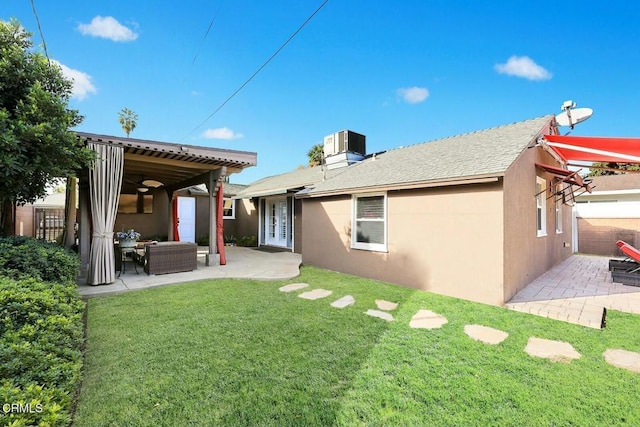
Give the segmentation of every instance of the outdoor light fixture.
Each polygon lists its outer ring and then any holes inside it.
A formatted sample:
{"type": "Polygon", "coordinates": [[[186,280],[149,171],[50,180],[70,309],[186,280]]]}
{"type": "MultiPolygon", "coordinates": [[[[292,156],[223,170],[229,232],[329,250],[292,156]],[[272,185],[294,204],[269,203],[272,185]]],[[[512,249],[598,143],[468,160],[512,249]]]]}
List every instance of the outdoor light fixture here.
{"type": "Polygon", "coordinates": [[[157,188],[164,185],[162,182],[156,180],[150,179],[146,179],[141,182],[142,186],[157,188]]]}
{"type": "Polygon", "coordinates": [[[149,188],[142,186],[138,186],[137,191],[141,193],[145,193],[149,191],[149,188]]]}

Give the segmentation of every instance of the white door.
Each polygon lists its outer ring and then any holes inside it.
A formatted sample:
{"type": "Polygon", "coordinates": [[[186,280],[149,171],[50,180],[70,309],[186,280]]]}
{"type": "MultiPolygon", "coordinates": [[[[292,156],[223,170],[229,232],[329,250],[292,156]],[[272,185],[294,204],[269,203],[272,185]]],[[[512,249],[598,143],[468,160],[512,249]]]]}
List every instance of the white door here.
{"type": "Polygon", "coordinates": [[[266,244],[276,246],[287,247],[288,236],[289,234],[287,216],[287,202],[285,198],[267,200],[266,204],[267,214],[265,228],[266,244]]]}
{"type": "Polygon", "coordinates": [[[185,242],[195,242],[195,222],[196,202],[194,197],[178,197],[178,230],[180,241],[185,242]]]}

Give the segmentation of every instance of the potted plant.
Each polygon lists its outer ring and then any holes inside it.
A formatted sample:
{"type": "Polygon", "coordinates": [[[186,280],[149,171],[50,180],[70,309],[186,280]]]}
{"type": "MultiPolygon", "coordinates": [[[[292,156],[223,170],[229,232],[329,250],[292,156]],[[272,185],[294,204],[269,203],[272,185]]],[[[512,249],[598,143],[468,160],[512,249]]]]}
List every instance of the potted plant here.
{"type": "Polygon", "coordinates": [[[119,242],[120,248],[132,248],[137,245],[137,241],[141,235],[133,229],[126,231],[124,230],[116,232],[116,236],[119,242]]]}

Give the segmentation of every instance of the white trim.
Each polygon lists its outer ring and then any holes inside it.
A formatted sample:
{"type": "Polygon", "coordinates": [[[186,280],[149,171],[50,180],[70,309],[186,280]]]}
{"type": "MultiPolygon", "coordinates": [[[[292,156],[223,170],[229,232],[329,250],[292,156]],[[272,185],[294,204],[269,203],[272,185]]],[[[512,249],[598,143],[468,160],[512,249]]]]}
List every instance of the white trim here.
{"type": "Polygon", "coordinates": [[[546,194],[547,186],[546,179],[538,176],[536,176],[536,184],[535,188],[536,198],[536,233],[537,237],[542,237],[547,236],[546,211],[547,210],[546,203],[546,194]],[[540,211],[540,224],[538,224],[538,211],[540,211]]]}
{"type": "Polygon", "coordinates": [[[223,219],[235,219],[235,215],[236,209],[235,211],[236,205],[236,200],[232,199],[233,198],[224,197],[223,200],[223,219]],[[224,209],[225,211],[224,202],[231,201],[231,214],[230,216],[224,215],[224,209]]]}
{"type": "MultiPolygon", "coordinates": [[[[388,252],[388,238],[387,233],[388,223],[387,192],[383,193],[376,193],[356,194],[352,195],[351,233],[351,249],[357,249],[381,252],[388,252]],[[361,198],[379,197],[383,196],[383,216],[382,220],[384,227],[383,235],[384,243],[365,243],[356,241],[357,236],[356,229],[357,200],[361,198]]],[[[379,219],[371,221],[380,221],[379,219]]],[[[360,221],[364,221],[361,218],[360,221]]]]}

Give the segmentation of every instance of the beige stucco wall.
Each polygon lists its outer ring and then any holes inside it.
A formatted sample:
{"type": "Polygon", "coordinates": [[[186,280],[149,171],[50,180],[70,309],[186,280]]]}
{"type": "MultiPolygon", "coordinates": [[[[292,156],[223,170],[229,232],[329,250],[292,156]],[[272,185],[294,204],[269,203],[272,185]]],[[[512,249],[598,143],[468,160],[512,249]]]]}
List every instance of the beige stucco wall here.
{"type": "MultiPolygon", "coordinates": [[[[239,199],[235,201],[235,219],[225,219],[223,222],[223,234],[225,237],[234,235],[237,239],[246,236],[257,236],[257,211],[252,201],[245,199],[239,199]]],[[[209,234],[209,196],[196,196],[196,240],[207,239],[209,234]]]]}
{"type": "Polygon", "coordinates": [[[302,227],[302,200],[298,199],[294,199],[293,224],[294,252],[302,255],[302,236],[303,232],[302,227]]]}
{"type": "Polygon", "coordinates": [[[153,212],[150,214],[127,214],[121,213],[117,215],[114,230],[119,231],[124,228],[128,230],[132,228],[141,233],[142,238],[161,237],[166,237],[168,228],[168,197],[166,191],[162,188],[158,188],[146,194],[154,194],[153,203],[153,212]]]}
{"type": "Polygon", "coordinates": [[[561,166],[551,155],[538,146],[524,151],[506,172],[504,180],[504,257],[505,302],[509,301],[515,294],[536,278],[552,267],[571,255],[572,229],[572,208],[563,204],[563,232],[557,235],[555,228],[555,213],[554,198],[549,198],[546,203],[546,224],[547,236],[537,238],[536,202],[535,198],[536,188],[536,175],[545,178],[548,186],[553,177],[541,169],[536,167],[535,163],[545,164],[557,167],[561,166]]]}
{"type": "Polygon", "coordinates": [[[497,305],[503,302],[502,279],[503,208],[501,183],[455,186],[443,188],[388,192],[388,253],[350,249],[351,211],[351,196],[316,199],[304,199],[302,225],[303,263],[352,274],[386,281],[441,294],[497,305]]]}

